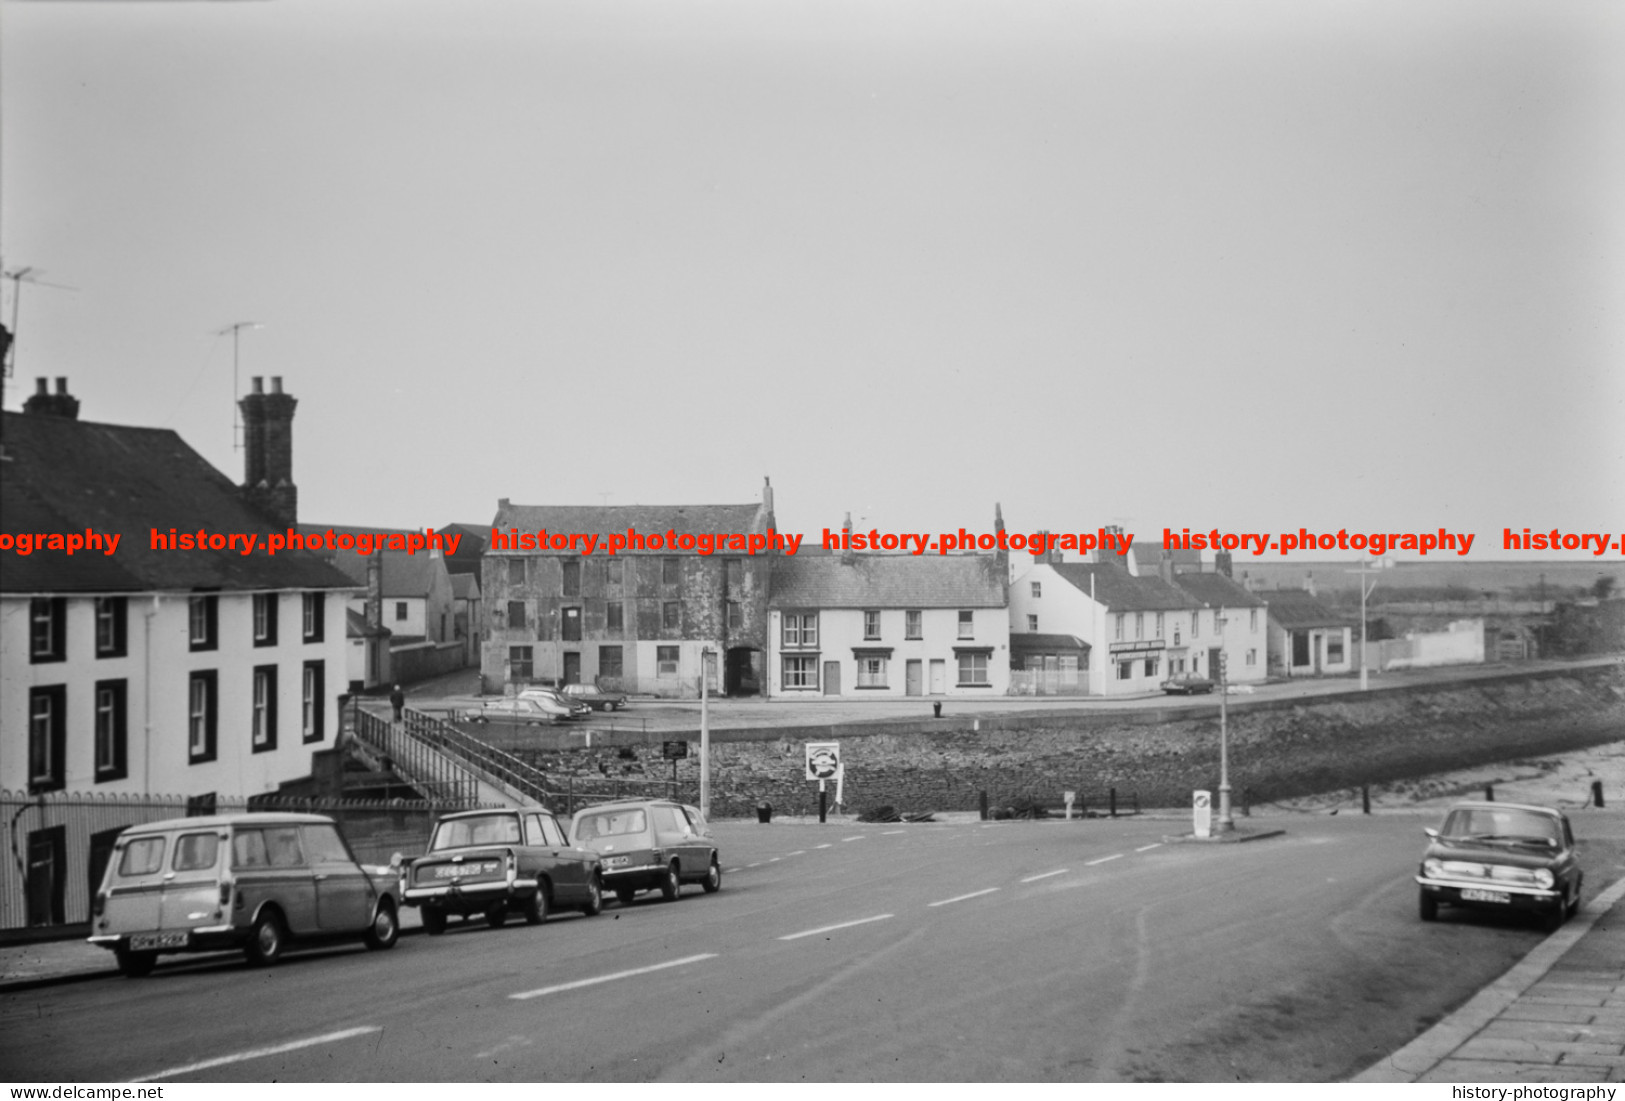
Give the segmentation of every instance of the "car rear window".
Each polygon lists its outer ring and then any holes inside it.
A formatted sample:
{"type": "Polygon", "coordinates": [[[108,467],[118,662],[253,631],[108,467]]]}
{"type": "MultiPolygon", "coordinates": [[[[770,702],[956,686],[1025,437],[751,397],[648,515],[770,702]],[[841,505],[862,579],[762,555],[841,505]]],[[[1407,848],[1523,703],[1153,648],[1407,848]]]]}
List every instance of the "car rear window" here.
{"type": "Polygon", "coordinates": [[[575,827],[576,841],[582,842],[604,837],[630,835],[644,832],[647,828],[645,812],[641,808],[610,812],[603,812],[585,815],[577,822],[575,827]]]}
{"type": "Polygon", "coordinates": [[[121,876],[139,876],[157,873],[161,868],[165,847],[165,838],[161,836],[134,839],[126,844],[118,869],[121,876]]]}
{"type": "Polygon", "coordinates": [[[501,814],[449,820],[439,824],[430,847],[431,851],[482,845],[522,843],[518,819],[513,814],[501,814]]]}
{"type": "Polygon", "coordinates": [[[173,862],[173,868],[176,872],[208,869],[212,869],[217,862],[219,846],[219,837],[215,832],[185,834],[178,837],[173,862]]]}

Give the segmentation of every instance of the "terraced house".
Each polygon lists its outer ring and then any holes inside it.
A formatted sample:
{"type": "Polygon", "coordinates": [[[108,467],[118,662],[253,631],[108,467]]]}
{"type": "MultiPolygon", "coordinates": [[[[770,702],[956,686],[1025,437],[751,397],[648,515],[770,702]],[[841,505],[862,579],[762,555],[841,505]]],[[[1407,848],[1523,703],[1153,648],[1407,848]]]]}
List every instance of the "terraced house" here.
{"type": "Polygon", "coordinates": [[[767,598],[772,546],[753,555],[727,545],[705,555],[681,545],[720,535],[769,536],[775,531],[772,488],[765,483],[761,502],[750,504],[666,506],[539,506],[500,501],[484,560],[480,587],[487,625],[480,666],[486,692],[528,682],[591,683],[633,693],[689,699],[699,696],[702,662],[708,670],[710,691],[734,695],[761,692],[767,643],[767,598]],[[582,554],[583,543],[552,546],[556,536],[593,535],[601,540],[592,554],[582,554]],[[610,554],[603,540],[630,532],[643,538],[610,554]]]}

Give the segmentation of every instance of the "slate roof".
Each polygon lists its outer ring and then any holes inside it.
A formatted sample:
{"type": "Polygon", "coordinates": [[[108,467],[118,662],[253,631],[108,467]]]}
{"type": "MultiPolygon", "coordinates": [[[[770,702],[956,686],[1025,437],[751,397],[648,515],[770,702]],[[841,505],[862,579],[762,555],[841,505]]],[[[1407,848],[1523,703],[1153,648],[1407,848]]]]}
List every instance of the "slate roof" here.
{"type": "Polygon", "coordinates": [[[1137,577],[1130,575],[1125,567],[1112,563],[1061,563],[1050,566],[1060,577],[1086,595],[1091,593],[1091,578],[1094,584],[1094,599],[1112,611],[1151,611],[1190,610],[1200,608],[1202,604],[1188,593],[1154,575],[1137,577]]]}
{"type": "Polygon", "coordinates": [[[477,577],[471,573],[452,573],[450,577],[454,599],[473,600],[480,599],[481,593],[477,577]]]}
{"type": "Polygon", "coordinates": [[[451,523],[440,526],[437,530],[462,536],[457,546],[457,553],[444,556],[448,571],[455,576],[460,574],[477,575],[481,569],[481,560],[485,552],[489,537],[490,528],[486,525],[451,523]]]}
{"type": "MultiPolygon", "coordinates": [[[[1141,574],[1157,570],[1160,564],[1163,551],[1160,537],[1143,543],[1137,540],[1129,546],[1130,554],[1134,559],[1141,574]]],[[[1176,549],[1168,552],[1176,569],[1200,570],[1202,565],[1202,551],[1193,549],[1176,549]]]]}
{"type": "Polygon", "coordinates": [[[999,565],[992,556],[972,555],[928,556],[855,554],[849,566],[838,556],[783,556],[773,559],[769,606],[775,608],[1005,608],[1008,602],[999,565]]]}
{"type": "Polygon", "coordinates": [[[1273,590],[1262,593],[1268,604],[1268,615],[1278,626],[1288,629],[1297,629],[1328,626],[1347,626],[1352,621],[1321,602],[1314,595],[1302,590],[1273,590]]]}
{"type": "MultiPolygon", "coordinates": [[[[536,532],[598,534],[601,538],[634,529],[645,536],[669,532],[745,534],[758,529],[759,520],[765,517],[765,511],[759,503],[739,505],[677,505],[574,506],[556,505],[532,506],[507,504],[500,507],[490,527],[505,532],[516,527],[522,534],[536,532]]],[[[654,551],[621,550],[619,554],[645,553],[670,554],[673,547],[654,551]]],[[[492,548],[490,553],[501,554],[507,552],[492,548]]],[[[554,551],[558,554],[579,552],[554,551]]]]}
{"type": "Polygon", "coordinates": [[[23,556],[4,551],[0,591],[19,593],[63,593],[218,590],[347,589],[352,582],[317,555],[298,551],[242,554],[239,550],[170,551],[151,549],[150,530],[190,532],[275,534],[286,531],[243,500],[237,487],[171,430],[104,424],[48,415],[5,412],[2,430],[7,459],[0,462],[0,530],[10,533],[118,532],[122,537],[115,554],[48,551],[23,556]]]}
{"type": "Polygon", "coordinates": [[[1218,608],[1262,607],[1266,602],[1231,578],[1219,573],[1175,573],[1173,582],[1180,588],[1208,606],[1218,608]]]}
{"type": "MultiPolygon", "coordinates": [[[[384,551],[382,555],[382,598],[427,598],[434,586],[434,574],[440,562],[424,551],[411,554],[401,551],[384,551]]],[[[367,557],[350,551],[333,552],[332,563],[355,583],[364,587],[367,581],[367,557]]],[[[352,531],[365,529],[346,528],[352,531]]]]}

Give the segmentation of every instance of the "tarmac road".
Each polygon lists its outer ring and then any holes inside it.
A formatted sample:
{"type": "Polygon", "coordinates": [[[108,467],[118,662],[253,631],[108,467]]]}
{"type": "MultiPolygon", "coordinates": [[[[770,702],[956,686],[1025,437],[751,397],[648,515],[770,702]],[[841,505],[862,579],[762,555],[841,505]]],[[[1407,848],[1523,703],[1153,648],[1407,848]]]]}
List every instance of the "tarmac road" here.
{"type": "MultiPolygon", "coordinates": [[[[726,872],[722,893],[610,906],[598,917],[561,916],[543,928],[467,926],[438,939],[414,935],[386,954],[344,949],[295,956],[271,971],[249,971],[235,958],[163,968],[149,980],[101,979],[0,995],[0,1076],[15,1080],[226,1080],[799,1081],[1340,1080],[1400,1047],[1544,940],[1534,923],[1455,912],[1433,926],[1416,921],[1413,870],[1434,811],[1419,816],[1278,816],[1286,836],[1222,847],[1164,843],[1184,822],[1145,820],[888,825],[718,824],[726,872]]],[[[1592,811],[1576,816],[1592,893],[1625,873],[1625,815],[1592,811]]]]}

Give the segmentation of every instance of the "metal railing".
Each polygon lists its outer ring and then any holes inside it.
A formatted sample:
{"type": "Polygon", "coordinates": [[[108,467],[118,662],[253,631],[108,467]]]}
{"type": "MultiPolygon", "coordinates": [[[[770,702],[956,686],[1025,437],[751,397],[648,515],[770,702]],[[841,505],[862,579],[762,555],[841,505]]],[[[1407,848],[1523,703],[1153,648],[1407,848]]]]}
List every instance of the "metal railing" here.
{"type": "Polygon", "coordinates": [[[406,773],[420,769],[426,785],[465,784],[471,785],[470,799],[477,797],[478,781],[482,779],[505,786],[532,803],[545,804],[554,796],[547,774],[519,758],[467,734],[448,721],[415,709],[405,708],[401,726],[395,726],[386,719],[358,709],[357,733],[365,743],[390,754],[395,770],[418,786],[406,773]],[[395,746],[401,756],[391,749],[383,749],[383,745],[395,746]]]}
{"type": "Polygon", "coordinates": [[[428,799],[449,803],[473,804],[479,797],[478,777],[459,760],[409,730],[355,706],[348,717],[351,734],[382,759],[383,768],[394,773],[428,799]]]}

